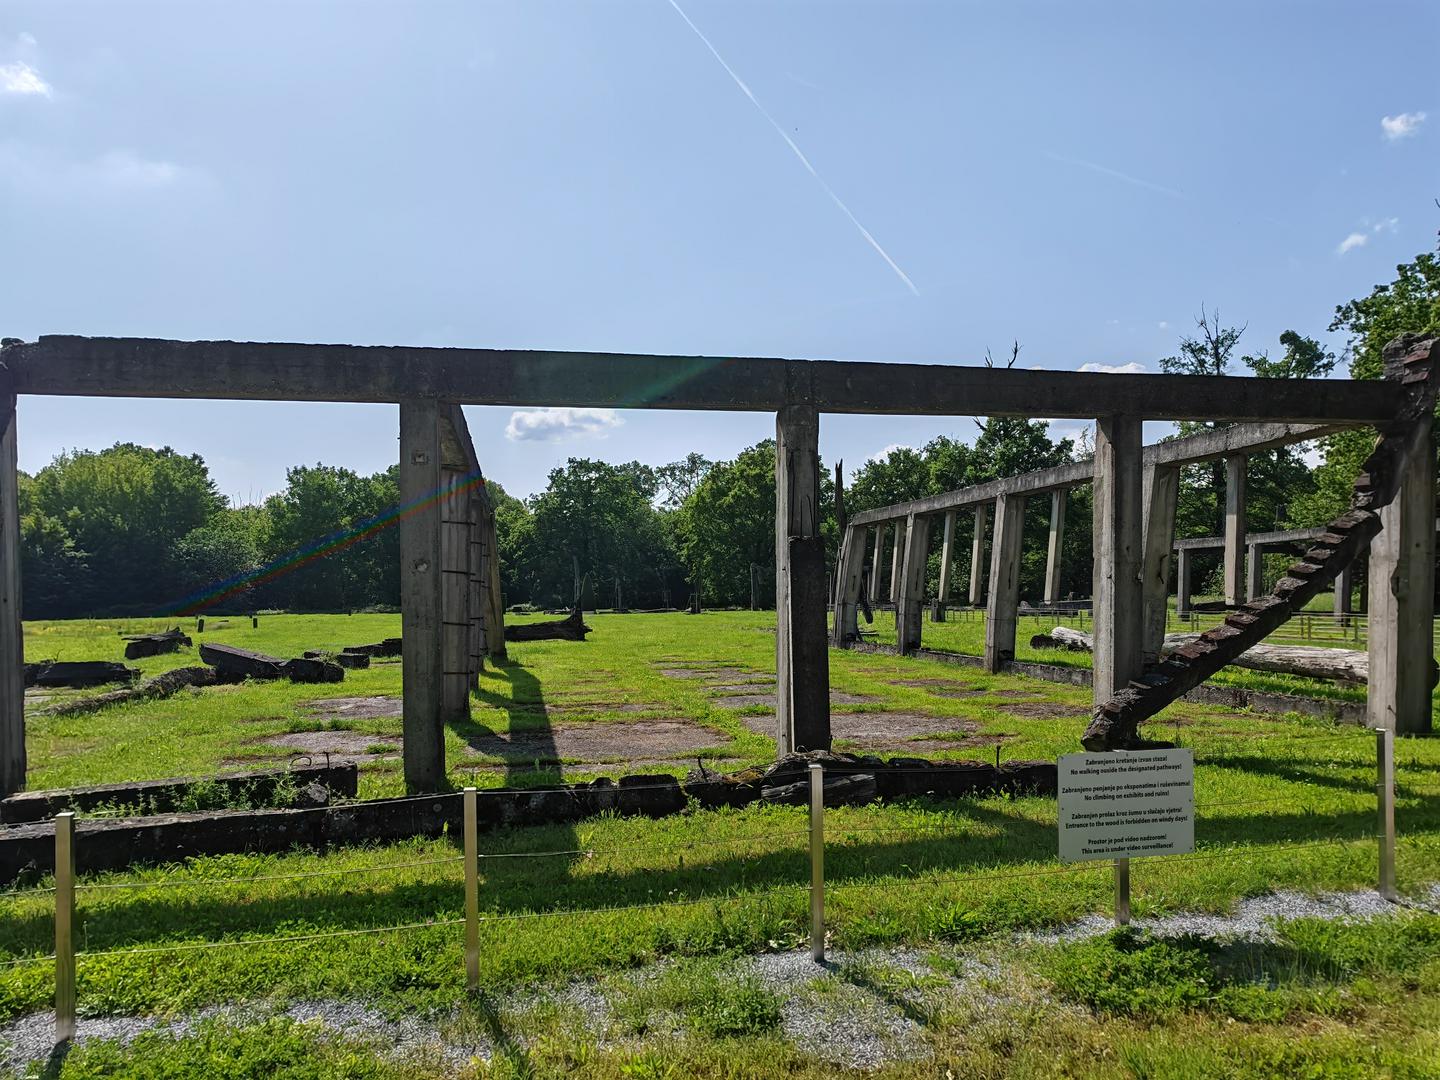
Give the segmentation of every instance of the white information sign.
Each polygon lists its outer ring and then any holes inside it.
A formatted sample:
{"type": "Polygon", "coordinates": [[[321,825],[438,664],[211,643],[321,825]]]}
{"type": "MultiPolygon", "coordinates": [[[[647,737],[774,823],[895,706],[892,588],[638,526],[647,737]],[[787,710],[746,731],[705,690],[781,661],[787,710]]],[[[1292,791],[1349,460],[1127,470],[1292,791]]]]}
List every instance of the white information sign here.
{"type": "Polygon", "coordinates": [[[1058,765],[1059,857],[1066,862],[1151,856],[1193,852],[1194,844],[1193,751],[1179,748],[1097,753],[1078,753],[1060,757],[1058,765]]]}

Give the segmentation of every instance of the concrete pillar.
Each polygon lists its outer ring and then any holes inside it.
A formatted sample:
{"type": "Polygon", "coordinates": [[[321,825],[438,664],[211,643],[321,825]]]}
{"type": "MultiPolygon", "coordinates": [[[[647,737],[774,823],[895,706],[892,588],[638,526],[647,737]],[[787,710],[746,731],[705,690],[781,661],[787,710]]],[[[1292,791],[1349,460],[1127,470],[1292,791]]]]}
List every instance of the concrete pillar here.
{"type": "Polygon", "coordinates": [[[1348,621],[1348,616],[1353,612],[1353,588],[1354,562],[1343,569],[1337,577],[1335,585],[1334,604],[1334,617],[1343,624],[1348,621]]]}
{"type": "Polygon", "coordinates": [[[1143,546],[1142,490],[1143,486],[1141,419],[1123,415],[1097,418],[1095,439],[1093,595],[1094,599],[1093,680],[1094,703],[1101,705],[1140,674],[1143,668],[1141,561],[1143,546]]]}
{"type": "Polygon", "coordinates": [[[1263,546],[1256,544],[1248,544],[1247,548],[1246,575],[1247,580],[1246,595],[1246,600],[1254,600],[1265,593],[1265,582],[1263,552],[1263,546]]]}
{"type": "Polygon", "coordinates": [[[0,798],[24,789],[26,774],[26,756],[24,711],[23,638],[18,497],[18,471],[16,417],[16,396],[0,383],[0,798]]]}
{"type": "Polygon", "coordinates": [[[482,555],[485,564],[484,581],[485,644],[486,654],[492,662],[501,663],[508,659],[504,633],[504,605],[498,543],[494,511],[487,494],[482,511],[480,537],[483,546],[482,555]]]}
{"type": "Polygon", "coordinates": [[[860,594],[862,586],[867,532],[865,526],[847,526],[841,545],[839,558],[833,626],[831,632],[831,644],[837,647],[845,647],[850,641],[859,639],[858,614],[860,594]]]}
{"type": "Polygon", "coordinates": [[[1004,662],[1014,659],[1019,596],[1019,574],[1024,524],[1025,497],[1017,494],[1003,494],[996,499],[985,635],[984,668],[991,673],[999,671],[1004,662]]]}
{"type": "Polygon", "coordinates": [[[441,581],[442,627],[441,716],[446,723],[469,718],[470,659],[469,568],[469,521],[465,470],[447,465],[441,469],[441,581]]]}
{"type": "Polygon", "coordinates": [[[483,670],[486,647],[486,620],[487,597],[485,547],[482,536],[485,494],[483,487],[472,487],[466,497],[467,533],[467,612],[469,621],[467,671],[469,689],[479,689],[479,676],[483,670]]]}
{"type": "Polygon", "coordinates": [[[1184,619],[1190,615],[1191,588],[1191,550],[1182,548],[1177,551],[1177,616],[1184,619]]]}
{"type": "Polygon", "coordinates": [[[1065,488],[1060,488],[1051,492],[1051,509],[1044,592],[1044,603],[1052,604],[1060,600],[1063,540],[1067,495],[1065,488]]]}
{"type": "Polygon", "coordinates": [[[908,518],[905,533],[906,538],[896,619],[897,629],[897,642],[902,655],[920,648],[923,622],[924,590],[928,560],[930,519],[913,515],[908,518]]]}
{"type": "Polygon", "coordinates": [[[882,581],[882,562],[885,532],[888,526],[887,522],[879,522],[874,527],[873,555],[871,566],[871,576],[869,584],[869,596],[872,606],[879,603],[881,595],[882,581]]]}
{"type": "Polygon", "coordinates": [[[894,531],[894,541],[891,556],[891,565],[889,585],[889,599],[892,604],[898,604],[903,563],[904,548],[906,540],[906,522],[903,518],[895,522],[894,531]]]}
{"type": "Polygon", "coordinates": [[[978,606],[984,598],[987,568],[984,561],[985,539],[986,535],[988,504],[977,504],[974,509],[975,515],[969,588],[969,603],[973,606],[978,606]]]}
{"type": "Polygon", "coordinates": [[[1412,435],[1399,494],[1381,513],[1382,529],[1370,545],[1369,675],[1367,693],[1369,726],[1404,733],[1431,731],[1431,691],[1436,682],[1432,640],[1434,608],[1435,512],[1435,449],[1428,416],[1412,435]]]}
{"type": "MultiPolygon", "coordinates": [[[[1143,639],[1142,644],[1144,662],[1150,664],[1157,660],[1162,647],[1168,616],[1169,580],[1174,539],[1180,469],[1173,466],[1151,466],[1144,469],[1142,485],[1142,502],[1145,511],[1142,568],[1143,639]]],[[[1182,553],[1183,570],[1188,573],[1188,558],[1182,553]]],[[[1185,601],[1188,608],[1188,588],[1185,593],[1185,601]]]]}
{"type": "Polygon", "coordinates": [[[1244,559],[1246,540],[1246,458],[1242,455],[1225,458],[1224,515],[1225,519],[1224,550],[1224,599],[1226,604],[1234,606],[1244,602],[1244,559]]]}
{"type": "Polygon", "coordinates": [[[942,545],[938,590],[938,600],[943,605],[949,601],[951,585],[951,573],[956,513],[952,510],[944,514],[942,545]]]}
{"type": "Polygon", "coordinates": [[[403,512],[400,525],[402,636],[403,761],[406,790],[414,794],[440,790],[445,777],[444,746],[442,722],[442,602],[441,499],[441,452],[439,403],[433,399],[418,399],[400,403],[400,444],[399,493],[403,512]]]}
{"type": "Polygon", "coordinates": [[[777,752],[830,749],[826,568],[819,516],[818,412],[809,405],[786,405],[776,415],[776,481],[777,711],[777,752]]]}

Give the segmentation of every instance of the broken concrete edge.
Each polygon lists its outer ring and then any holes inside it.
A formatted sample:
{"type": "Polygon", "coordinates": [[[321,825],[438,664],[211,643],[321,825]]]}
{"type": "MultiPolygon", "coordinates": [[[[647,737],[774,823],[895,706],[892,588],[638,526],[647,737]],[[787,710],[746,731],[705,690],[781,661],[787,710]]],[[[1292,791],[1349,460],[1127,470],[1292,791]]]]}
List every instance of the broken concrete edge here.
{"type": "MultiPolygon", "coordinates": [[[[699,809],[795,801],[796,784],[807,785],[809,763],[819,761],[826,765],[826,805],[874,799],[975,797],[1002,794],[1055,794],[1056,764],[1042,761],[1008,762],[999,768],[982,762],[934,762],[919,758],[881,759],[825,752],[789,756],[772,764],[727,774],[696,771],[683,782],[670,775],[633,775],[548,789],[483,789],[477,802],[480,827],[486,830],[572,822],[603,814],[661,817],[699,809]]],[[[398,841],[418,837],[460,836],[463,809],[461,793],[451,793],[365,801],[314,808],[169,814],[133,819],[80,819],[76,824],[75,856],[77,872],[95,873],[171,863],[198,856],[276,853],[398,841]]],[[[0,829],[0,885],[7,885],[26,875],[45,875],[54,870],[54,824],[39,822],[0,829]]]]}
{"type": "MultiPolygon", "coordinates": [[[[1331,720],[1337,723],[1362,725],[1368,720],[1366,703],[1306,697],[1203,684],[1189,690],[1181,700],[1191,703],[1212,705],[1278,715],[1290,713],[1331,720]]],[[[1001,672],[1084,688],[1092,685],[1091,669],[1013,660],[1002,663],[1001,672]]],[[[970,667],[983,667],[983,657],[922,648],[910,654],[915,658],[970,667]]],[[[847,647],[854,651],[900,656],[897,647],[877,643],[853,643],[847,647]]]]}
{"type": "Polygon", "coordinates": [[[297,789],[318,782],[335,797],[354,798],[358,793],[358,766],[350,760],[325,764],[302,765],[283,770],[232,773],[208,778],[176,778],[19,793],[0,800],[0,824],[13,825],[44,821],[65,810],[86,811],[102,807],[145,808],[154,813],[169,812],[200,788],[218,787],[230,795],[269,800],[283,784],[293,784],[297,789]]]}

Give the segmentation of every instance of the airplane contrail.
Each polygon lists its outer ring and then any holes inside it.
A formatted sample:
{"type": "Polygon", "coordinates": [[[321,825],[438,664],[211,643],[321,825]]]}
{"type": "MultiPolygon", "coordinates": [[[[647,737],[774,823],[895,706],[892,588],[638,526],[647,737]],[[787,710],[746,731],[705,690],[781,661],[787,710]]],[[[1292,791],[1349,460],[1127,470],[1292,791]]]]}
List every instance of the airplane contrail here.
{"type": "Polygon", "coordinates": [[[1057,162],[1085,168],[1135,186],[1158,192],[1177,199],[1186,199],[1183,192],[1133,176],[1112,168],[1087,160],[1065,156],[1049,151],[1041,151],[1042,155],[1057,162]]]}
{"type": "Polygon", "coordinates": [[[819,173],[798,145],[766,109],[748,86],[727,62],[707,37],[689,17],[675,0],[669,0],[670,4],[715,58],[750,101],[781,137],[838,208],[842,211],[863,237],[913,293],[918,297],[919,291],[909,276],[904,272],[835,192],[819,173]]]}

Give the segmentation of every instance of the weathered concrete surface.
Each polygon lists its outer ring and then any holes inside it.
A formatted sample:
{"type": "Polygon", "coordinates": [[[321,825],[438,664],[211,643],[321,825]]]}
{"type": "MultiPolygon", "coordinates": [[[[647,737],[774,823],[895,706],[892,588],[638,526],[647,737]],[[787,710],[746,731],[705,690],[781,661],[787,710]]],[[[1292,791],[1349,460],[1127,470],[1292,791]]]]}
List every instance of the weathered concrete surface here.
{"type": "Polygon", "coordinates": [[[204,642],[199,646],[199,655],[201,660],[223,674],[242,677],[266,679],[280,679],[284,674],[283,661],[279,658],[234,646],[204,642]]]}
{"type": "Polygon", "coordinates": [[[931,522],[929,518],[913,516],[907,520],[897,612],[898,641],[902,654],[920,645],[922,632],[924,591],[928,561],[931,522]]]}
{"type": "Polygon", "coordinates": [[[996,500],[985,636],[985,666],[988,671],[997,672],[1002,664],[1014,658],[1018,602],[1020,558],[1024,524],[1025,495],[1005,493],[996,500]]]}
{"type": "Polygon", "coordinates": [[[1410,443],[1398,496],[1380,511],[1382,529],[1371,545],[1368,638],[1370,677],[1368,696],[1370,726],[1400,733],[1429,732],[1432,725],[1431,692],[1437,681],[1430,631],[1434,616],[1435,535],[1433,524],[1435,500],[1435,447],[1428,415],[1407,435],[1410,443]]]}
{"type": "Polygon", "coordinates": [[[981,503],[975,506],[969,585],[969,603],[973,606],[978,606],[984,598],[985,583],[988,577],[988,569],[985,564],[985,552],[987,528],[988,504],[981,503]]]}
{"type": "Polygon", "coordinates": [[[130,683],[139,678],[139,669],[128,667],[121,663],[109,661],[61,661],[46,664],[34,671],[30,678],[30,683],[37,686],[82,688],[115,683],[130,683]]]}
{"type": "Polygon", "coordinates": [[[1246,601],[1244,574],[1246,547],[1246,459],[1242,454],[1224,458],[1225,480],[1224,507],[1225,528],[1224,547],[1223,590],[1225,602],[1231,606],[1237,606],[1246,601]]]}
{"type": "MultiPolygon", "coordinates": [[[[1180,474],[1179,466],[1145,466],[1142,497],[1145,515],[1141,573],[1143,618],[1142,643],[1144,662],[1149,663],[1158,658],[1168,618],[1168,599],[1171,553],[1174,537],[1180,474]]],[[[1188,560],[1183,571],[1188,574],[1188,560]]],[[[1188,608],[1188,586],[1185,603],[1188,608]]]]}
{"type": "Polygon", "coordinates": [[[442,454],[438,403],[432,399],[411,400],[400,403],[399,497],[401,505],[408,508],[400,522],[402,637],[402,688],[404,703],[404,772],[407,791],[415,793],[439,790],[445,778],[441,688],[442,658],[441,510],[436,497],[440,490],[442,454]]]}
{"type": "Polygon", "coordinates": [[[1067,495],[1065,488],[1057,488],[1051,492],[1050,529],[1048,538],[1044,598],[1045,603],[1056,603],[1060,598],[1064,529],[1067,495]]]}
{"type": "Polygon", "coordinates": [[[1301,380],[1021,370],[943,365],[560,352],[49,336],[5,350],[17,393],[91,396],[394,402],[423,397],[486,405],[776,411],[789,404],[805,404],[826,412],[914,415],[1007,415],[1088,418],[1124,410],[1151,419],[1270,421],[1279,415],[1296,421],[1370,423],[1390,419],[1401,405],[1400,389],[1382,381],[1301,380]]]}
{"type": "Polygon", "coordinates": [[[954,550],[956,512],[952,510],[944,514],[937,600],[943,605],[950,600],[951,578],[954,550]]]}
{"type": "Polygon", "coordinates": [[[19,793],[0,801],[0,823],[9,825],[47,820],[64,810],[86,811],[105,806],[146,807],[151,813],[170,812],[200,785],[218,787],[229,795],[245,794],[257,800],[272,799],[279,784],[288,783],[298,788],[317,782],[338,797],[354,798],[358,790],[358,769],[352,762],[322,765],[307,765],[279,771],[237,773],[208,778],[178,778],[19,793]]]}
{"type": "Polygon", "coordinates": [[[793,750],[827,750],[831,746],[827,612],[828,603],[824,543],[820,533],[819,415],[809,406],[786,406],[776,414],[776,453],[777,747],[781,753],[793,750]]]}
{"type": "Polygon", "coordinates": [[[24,787],[26,768],[24,713],[24,694],[25,682],[21,592],[16,403],[12,377],[7,365],[10,346],[6,345],[0,355],[0,408],[0,797],[24,787]]]}
{"type": "Polygon", "coordinates": [[[835,611],[831,634],[831,644],[842,648],[848,641],[858,639],[858,619],[864,568],[866,528],[851,525],[846,528],[842,541],[838,567],[835,600],[835,611]]]}
{"type": "Polygon", "coordinates": [[[1143,466],[1140,419],[1132,416],[1101,417],[1096,422],[1094,459],[1096,470],[1093,497],[1094,688],[1097,705],[1139,675],[1143,668],[1143,599],[1141,581],[1144,516],[1142,506],[1143,466]]]}

